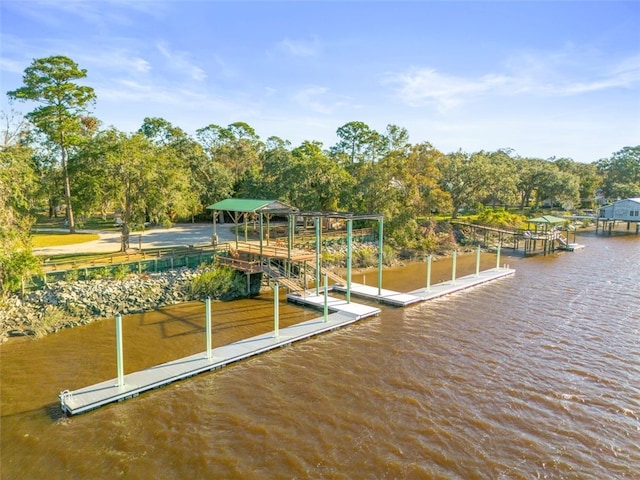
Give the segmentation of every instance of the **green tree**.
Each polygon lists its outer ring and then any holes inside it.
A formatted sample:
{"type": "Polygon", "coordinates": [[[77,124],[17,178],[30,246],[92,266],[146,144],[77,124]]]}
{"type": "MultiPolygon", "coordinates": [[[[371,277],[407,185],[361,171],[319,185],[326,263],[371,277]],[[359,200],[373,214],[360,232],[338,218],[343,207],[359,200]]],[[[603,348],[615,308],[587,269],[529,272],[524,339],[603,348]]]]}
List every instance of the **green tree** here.
{"type": "Polygon", "coordinates": [[[379,160],[384,154],[387,141],[384,136],[373,130],[365,123],[360,121],[351,121],[338,128],[336,133],[339,139],[337,144],[331,148],[331,152],[334,158],[346,165],[352,165],[358,163],[364,163],[368,162],[373,163],[379,160]]]}
{"type": "Polygon", "coordinates": [[[547,200],[553,206],[559,203],[566,209],[571,209],[580,204],[579,177],[573,173],[562,171],[553,163],[549,163],[549,168],[546,170],[544,178],[538,189],[537,196],[538,204],[540,201],[547,200]]]}
{"type": "Polygon", "coordinates": [[[315,142],[303,142],[303,144],[292,151],[293,163],[292,167],[287,170],[288,178],[283,180],[289,185],[291,202],[302,210],[337,210],[340,206],[342,197],[349,189],[352,184],[352,179],[346,171],[330,159],[322,150],[322,144],[315,142]]]}
{"type": "Polygon", "coordinates": [[[610,158],[601,160],[596,164],[599,171],[604,178],[602,191],[607,198],[612,200],[620,198],[635,197],[640,195],[640,145],[633,147],[624,147],[619,151],[614,153],[610,158]]]}
{"type": "Polygon", "coordinates": [[[225,166],[234,175],[234,189],[238,188],[242,182],[245,173],[254,171],[260,162],[260,155],[264,148],[264,144],[260,140],[254,129],[245,122],[235,122],[225,127],[213,124],[197,130],[197,137],[211,158],[225,166]]]}
{"type": "Polygon", "coordinates": [[[535,199],[537,190],[541,187],[546,177],[546,173],[549,168],[549,162],[542,159],[534,158],[520,158],[516,160],[516,167],[518,172],[516,186],[518,192],[520,204],[520,210],[523,211],[525,207],[529,205],[531,201],[535,199]]]}
{"type": "Polygon", "coordinates": [[[70,232],[75,232],[75,225],[71,199],[71,186],[67,162],[70,149],[78,145],[86,128],[82,121],[89,105],[95,101],[95,93],[91,87],[79,85],[73,81],[86,77],[86,70],[80,69],[76,63],[64,56],[53,56],[34,60],[31,65],[25,69],[23,80],[24,86],[7,93],[10,98],[25,101],[32,101],[42,104],[27,114],[27,118],[58,148],[60,156],[60,164],[64,186],[66,214],[70,232]]]}
{"type": "Polygon", "coordinates": [[[40,261],[32,254],[30,229],[34,220],[30,213],[34,206],[34,194],[37,190],[37,177],[33,169],[33,150],[25,143],[26,133],[25,125],[21,122],[14,133],[10,132],[11,121],[3,126],[2,137],[3,143],[0,147],[0,298],[19,288],[28,277],[40,271],[40,261]]]}
{"type": "Polygon", "coordinates": [[[484,177],[485,181],[484,185],[487,199],[491,204],[494,209],[499,203],[507,206],[515,202],[518,190],[517,183],[517,171],[515,162],[507,150],[498,150],[485,155],[484,167],[485,169],[484,177]]]}
{"type": "Polygon", "coordinates": [[[475,207],[486,194],[486,171],[483,154],[470,154],[461,151],[449,154],[440,159],[440,163],[439,167],[441,174],[440,183],[442,190],[449,194],[451,209],[453,218],[456,218],[459,210],[464,206],[471,208],[475,207]]]}
{"type": "Polygon", "coordinates": [[[226,166],[219,162],[214,161],[207,153],[203,146],[181,129],[162,118],[146,118],[139,132],[151,140],[158,148],[174,158],[176,166],[183,166],[188,172],[192,191],[196,196],[198,200],[197,204],[193,202],[194,213],[201,213],[206,206],[231,196],[233,189],[233,176],[226,166]]]}

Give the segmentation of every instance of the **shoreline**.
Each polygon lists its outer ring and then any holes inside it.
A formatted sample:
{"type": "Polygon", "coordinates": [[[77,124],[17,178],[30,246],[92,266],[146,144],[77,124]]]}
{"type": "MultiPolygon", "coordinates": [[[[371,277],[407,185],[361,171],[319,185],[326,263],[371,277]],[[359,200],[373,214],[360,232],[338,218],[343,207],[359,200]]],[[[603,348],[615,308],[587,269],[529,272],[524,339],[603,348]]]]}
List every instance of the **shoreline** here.
{"type": "MultiPolygon", "coordinates": [[[[43,289],[27,293],[22,299],[17,295],[10,296],[0,308],[0,344],[20,338],[38,339],[61,330],[75,327],[114,317],[117,313],[128,314],[151,312],[170,306],[197,300],[189,291],[189,285],[192,278],[196,276],[198,268],[182,268],[154,274],[132,274],[124,279],[81,280],[70,282],[60,281],[48,285],[43,289]]],[[[417,255],[410,258],[400,260],[396,259],[389,265],[384,265],[383,270],[402,268],[407,265],[421,261],[417,255]]],[[[352,267],[352,275],[359,275],[378,270],[376,266],[352,267]]],[[[451,258],[453,250],[432,255],[434,261],[451,258]]],[[[344,267],[337,265],[326,266],[343,275],[346,271],[344,267]]],[[[475,250],[465,248],[458,254],[467,256],[475,250]]]]}

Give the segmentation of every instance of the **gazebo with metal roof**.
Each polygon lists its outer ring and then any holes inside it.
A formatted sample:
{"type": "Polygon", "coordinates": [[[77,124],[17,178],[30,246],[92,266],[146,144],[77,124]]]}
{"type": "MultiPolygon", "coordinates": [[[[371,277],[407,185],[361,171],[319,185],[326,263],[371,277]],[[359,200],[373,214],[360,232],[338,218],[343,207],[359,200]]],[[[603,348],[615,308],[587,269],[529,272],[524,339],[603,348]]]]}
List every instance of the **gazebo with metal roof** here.
{"type": "Polygon", "coordinates": [[[259,235],[260,244],[262,249],[263,233],[263,219],[267,220],[267,238],[268,236],[270,218],[276,215],[289,217],[299,210],[277,200],[243,199],[229,198],[216,203],[206,208],[213,211],[213,241],[217,244],[216,221],[217,217],[220,212],[227,212],[233,220],[235,226],[236,242],[236,248],[238,244],[238,225],[241,219],[244,219],[245,229],[245,241],[247,241],[247,227],[249,215],[253,215],[258,217],[260,230],[259,235]]]}
{"type": "Polygon", "coordinates": [[[558,230],[558,227],[565,224],[566,219],[551,215],[544,215],[544,216],[528,219],[526,221],[530,227],[528,231],[524,232],[525,245],[524,250],[525,255],[529,253],[535,253],[537,242],[541,242],[542,246],[542,252],[545,254],[555,250],[555,243],[556,237],[554,233],[558,230]]]}
{"type": "Polygon", "coordinates": [[[220,212],[227,212],[235,223],[236,239],[236,250],[238,246],[238,226],[241,220],[244,219],[245,229],[245,242],[247,238],[247,224],[249,215],[257,216],[259,223],[259,256],[263,257],[263,219],[267,220],[267,240],[268,242],[269,222],[273,216],[286,216],[288,225],[287,245],[288,257],[290,261],[295,231],[295,217],[313,218],[315,230],[315,254],[316,272],[315,285],[317,294],[320,283],[321,261],[321,218],[332,218],[346,220],[347,228],[347,256],[346,300],[350,303],[352,256],[352,231],[353,221],[362,220],[378,221],[378,289],[380,294],[382,286],[383,214],[357,214],[349,212],[321,211],[309,211],[301,212],[296,208],[277,200],[239,199],[230,198],[220,201],[206,208],[213,211],[213,241],[217,244],[216,223],[217,217],[220,212]]]}

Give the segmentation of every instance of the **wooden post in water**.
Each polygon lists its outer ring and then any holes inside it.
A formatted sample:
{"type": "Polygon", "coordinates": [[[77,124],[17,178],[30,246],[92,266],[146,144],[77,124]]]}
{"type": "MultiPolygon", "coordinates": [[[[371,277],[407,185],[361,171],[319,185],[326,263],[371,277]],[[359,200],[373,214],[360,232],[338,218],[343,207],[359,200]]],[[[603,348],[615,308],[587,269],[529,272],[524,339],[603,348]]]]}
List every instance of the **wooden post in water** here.
{"type": "Polygon", "coordinates": [[[328,279],[326,273],[324,276],[324,302],[323,321],[326,323],[328,320],[328,279]]]}
{"type": "Polygon", "coordinates": [[[428,293],[430,290],[431,282],[431,278],[432,256],[430,253],[427,258],[427,280],[426,289],[428,293]]]}
{"type": "Polygon", "coordinates": [[[477,246],[476,257],[476,277],[479,277],[480,265],[480,258],[481,252],[480,245],[477,246]]]}
{"type": "Polygon", "coordinates": [[[500,250],[501,246],[502,245],[498,244],[497,249],[497,253],[496,268],[500,268],[500,250]]]}
{"type": "Polygon", "coordinates": [[[454,250],[453,252],[452,263],[452,284],[455,284],[456,277],[457,257],[457,250],[454,250]]]}
{"type": "Polygon", "coordinates": [[[279,338],[279,286],[277,281],[274,286],[274,334],[275,338],[279,338]]]}
{"type": "Polygon", "coordinates": [[[207,359],[211,361],[212,355],[211,320],[211,298],[207,297],[205,304],[205,310],[206,332],[206,343],[207,359]]]}
{"type": "Polygon", "coordinates": [[[115,318],[116,324],[116,351],[117,373],[117,387],[124,387],[123,358],[123,353],[122,330],[122,318],[120,314],[117,314],[115,318]]]}

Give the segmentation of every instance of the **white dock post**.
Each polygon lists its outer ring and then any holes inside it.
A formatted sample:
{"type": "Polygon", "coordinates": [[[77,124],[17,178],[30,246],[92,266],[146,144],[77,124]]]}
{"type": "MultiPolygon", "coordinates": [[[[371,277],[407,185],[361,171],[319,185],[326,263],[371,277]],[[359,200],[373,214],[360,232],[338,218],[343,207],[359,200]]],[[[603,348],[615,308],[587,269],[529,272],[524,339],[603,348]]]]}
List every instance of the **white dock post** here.
{"type": "Polygon", "coordinates": [[[206,332],[206,343],[207,359],[211,361],[212,355],[211,320],[211,298],[207,297],[205,304],[205,310],[206,332]]]}
{"type": "Polygon", "coordinates": [[[274,334],[275,338],[279,338],[279,286],[277,281],[274,286],[274,334]]]}
{"type": "Polygon", "coordinates": [[[428,255],[427,260],[427,282],[426,289],[428,293],[430,290],[431,283],[431,279],[432,255],[428,255]]]}
{"type": "Polygon", "coordinates": [[[452,284],[455,284],[456,278],[457,258],[457,250],[454,250],[453,252],[452,263],[452,284]]]}
{"type": "Polygon", "coordinates": [[[328,320],[328,279],[326,273],[324,276],[324,304],[323,317],[323,321],[326,323],[328,320]]]}
{"type": "Polygon", "coordinates": [[[123,358],[123,353],[122,330],[122,318],[120,314],[117,314],[115,318],[116,322],[116,350],[117,372],[117,378],[118,376],[117,385],[119,387],[124,387],[123,358]]]}
{"type": "Polygon", "coordinates": [[[480,245],[478,245],[476,255],[476,271],[475,276],[478,277],[479,277],[480,267],[480,256],[481,252],[480,245]]]}
{"type": "Polygon", "coordinates": [[[500,267],[500,249],[501,245],[502,244],[498,243],[497,250],[497,255],[496,268],[499,269],[500,267]]]}

